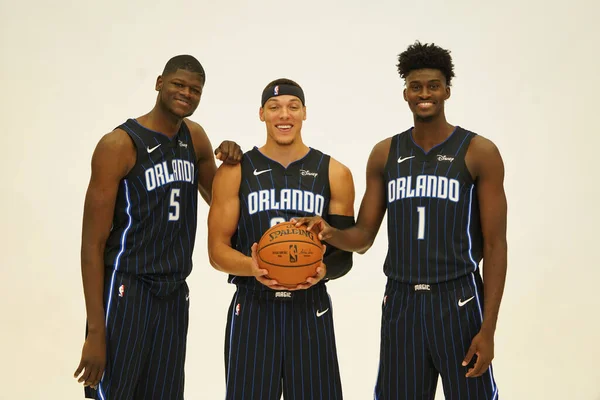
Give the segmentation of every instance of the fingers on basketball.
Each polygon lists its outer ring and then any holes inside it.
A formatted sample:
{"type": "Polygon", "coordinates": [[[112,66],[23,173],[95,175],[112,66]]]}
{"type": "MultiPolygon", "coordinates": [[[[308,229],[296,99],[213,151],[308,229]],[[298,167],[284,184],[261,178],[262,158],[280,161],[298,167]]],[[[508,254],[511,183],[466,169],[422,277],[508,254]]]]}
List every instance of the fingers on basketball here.
{"type": "Polygon", "coordinates": [[[293,222],[284,222],[271,227],[261,238],[257,247],[257,262],[259,267],[268,271],[268,276],[276,281],[282,286],[288,288],[295,288],[299,285],[306,283],[308,277],[317,275],[317,268],[321,266],[323,255],[323,246],[316,233],[307,230],[305,226],[298,226],[293,222]]]}

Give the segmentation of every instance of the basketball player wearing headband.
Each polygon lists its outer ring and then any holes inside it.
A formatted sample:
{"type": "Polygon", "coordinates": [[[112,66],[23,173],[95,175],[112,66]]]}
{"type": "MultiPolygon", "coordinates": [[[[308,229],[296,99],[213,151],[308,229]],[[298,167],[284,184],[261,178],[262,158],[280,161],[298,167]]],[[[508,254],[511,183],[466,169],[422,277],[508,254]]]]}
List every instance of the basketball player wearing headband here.
{"type": "Polygon", "coordinates": [[[325,286],[326,281],[344,276],[352,267],[352,254],[328,246],[316,276],[306,277],[306,281],[291,290],[266,277],[267,271],[258,267],[256,260],[256,246],[263,233],[275,224],[299,217],[319,215],[340,230],[354,225],[354,187],[352,175],[348,168],[329,156],[304,144],[301,133],[306,114],[304,92],[298,84],[288,79],[278,79],[268,84],[263,92],[259,116],[265,123],[267,132],[266,143],[245,153],[240,165],[222,166],[218,169],[213,186],[213,199],[208,218],[208,249],[211,264],[218,270],[229,273],[229,282],[237,286],[229,309],[225,343],[226,399],[262,400],[286,398],[307,399],[311,398],[342,399],[342,393],[333,325],[333,308],[325,286]]]}

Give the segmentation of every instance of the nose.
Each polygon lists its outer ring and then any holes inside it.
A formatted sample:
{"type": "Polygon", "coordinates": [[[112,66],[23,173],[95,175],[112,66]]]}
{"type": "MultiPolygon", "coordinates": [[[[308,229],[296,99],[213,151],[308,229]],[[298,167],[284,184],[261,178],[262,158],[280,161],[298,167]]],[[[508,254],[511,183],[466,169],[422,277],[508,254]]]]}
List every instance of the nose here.
{"type": "Polygon", "coordinates": [[[187,98],[189,98],[191,95],[190,88],[188,87],[182,87],[179,93],[183,96],[187,98]]]}
{"type": "Polygon", "coordinates": [[[426,99],[430,97],[430,93],[427,87],[428,86],[423,86],[423,87],[419,94],[419,97],[423,99],[426,99]]]}
{"type": "Polygon", "coordinates": [[[280,115],[280,119],[287,119],[287,118],[289,114],[288,113],[288,109],[287,111],[286,107],[282,107],[282,109],[280,115]]]}

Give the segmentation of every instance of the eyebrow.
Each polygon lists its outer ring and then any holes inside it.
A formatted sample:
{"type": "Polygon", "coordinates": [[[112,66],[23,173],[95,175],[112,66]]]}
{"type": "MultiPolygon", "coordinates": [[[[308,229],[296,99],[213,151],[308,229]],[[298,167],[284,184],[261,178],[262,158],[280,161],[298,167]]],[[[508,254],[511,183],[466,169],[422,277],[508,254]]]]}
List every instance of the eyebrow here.
{"type": "Polygon", "coordinates": [[[185,84],[183,85],[189,86],[195,89],[202,90],[202,86],[191,84],[179,78],[175,78],[171,80],[171,82],[176,83],[185,84]]]}
{"type": "MultiPolygon", "coordinates": [[[[437,82],[441,83],[441,79],[431,79],[433,80],[428,80],[427,83],[437,83],[437,82]]],[[[419,83],[424,82],[416,79],[408,82],[410,84],[415,83],[419,83]]]]}
{"type": "MultiPolygon", "coordinates": [[[[268,99],[267,101],[265,104],[265,105],[270,103],[274,103],[281,104],[281,102],[275,97],[268,99]]],[[[292,102],[296,103],[300,103],[302,102],[298,99],[295,98],[290,100],[289,99],[288,103],[292,103],[292,102]]]]}

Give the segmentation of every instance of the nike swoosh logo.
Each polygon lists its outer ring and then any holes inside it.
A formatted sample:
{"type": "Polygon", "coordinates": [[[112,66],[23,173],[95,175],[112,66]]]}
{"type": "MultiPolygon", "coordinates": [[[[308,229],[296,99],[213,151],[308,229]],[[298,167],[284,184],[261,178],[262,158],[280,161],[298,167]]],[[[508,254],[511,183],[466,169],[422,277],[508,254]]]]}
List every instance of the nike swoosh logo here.
{"type": "Polygon", "coordinates": [[[326,309],[323,311],[321,311],[317,310],[316,315],[318,317],[320,317],[326,313],[329,309],[328,307],[327,309],[326,309]]]}
{"type": "Polygon", "coordinates": [[[403,157],[398,158],[397,162],[399,163],[403,163],[402,162],[407,160],[410,159],[414,158],[416,156],[408,156],[410,157],[401,158],[403,157]]]}
{"type": "Polygon", "coordinates": [[[148,145],[147,150],[148,151],[146,152],[151,153],[159,147],[162,145],[160,144],[158,144],[158,145],[152,148],[151,149],[148,145]]]}
{"type": "Polygon", "coordinates": [[[254,171],[254,175],[257,176],[270,171],[272,170],[270,169],[258,171],[255,169],[254,171]]]}
{"type": "Polygon", "coordinates": [[[473,296],[468,299],[464,301],[463,301],[459,299],[458,303],[459,307],[462,307],[474,298],[474,296],[473,296]]]}

